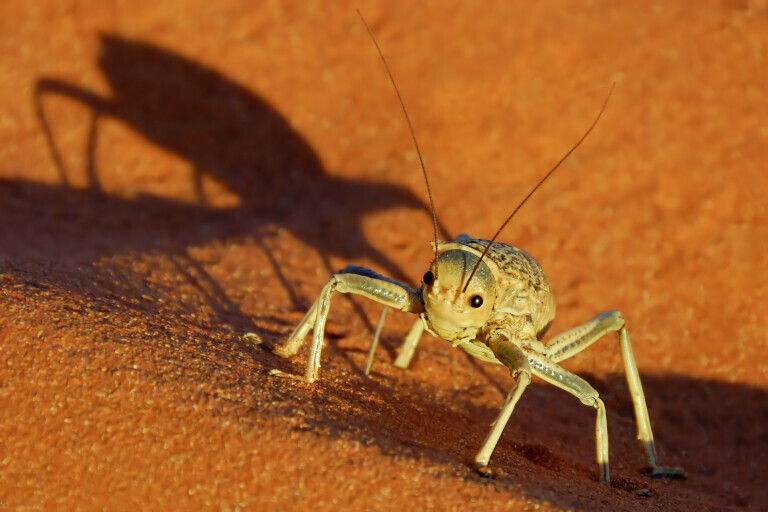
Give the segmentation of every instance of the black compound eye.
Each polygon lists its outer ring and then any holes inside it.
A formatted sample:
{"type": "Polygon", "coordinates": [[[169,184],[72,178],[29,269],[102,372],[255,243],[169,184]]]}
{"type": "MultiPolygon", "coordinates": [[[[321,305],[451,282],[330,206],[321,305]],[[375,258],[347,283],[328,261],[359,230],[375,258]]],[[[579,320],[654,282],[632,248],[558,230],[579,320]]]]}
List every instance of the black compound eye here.
{"type": "Polygon", "coordinates": [[[479,295],[475,295],[471,297],[470,302],[470,306],[474,308],[478,308],[482,306],[483,302],[483,298],[479,295]]]}
{"type": "Polygon", "coordinates": [[[434,275],[432,271],[428,271],[424,274],[423,279],[424,283],[428,286],[431,286],[434,282],[434,275]]]}

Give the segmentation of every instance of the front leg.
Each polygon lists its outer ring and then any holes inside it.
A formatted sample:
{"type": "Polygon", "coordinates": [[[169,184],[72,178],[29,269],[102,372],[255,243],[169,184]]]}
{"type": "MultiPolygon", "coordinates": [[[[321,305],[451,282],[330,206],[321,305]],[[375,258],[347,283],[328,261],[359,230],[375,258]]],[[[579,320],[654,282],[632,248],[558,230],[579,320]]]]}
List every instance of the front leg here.
{"type": "Polygon", "coordinates": [[[531,370],[525,354],[503,331],[495,331],[486,335],[485,342],[499,361],[510,369],[510,373],[515,380],[515,384],[509,393],[499,414],[492,424],[492,427],[475,459],[476,467],[481,474],[488,474],[487,466],[490,458],[506,425],[510,418],[516,404],[531,380],[531,370]]]}
{"type": "Polygon", "coordinates": [[[275,353],[283,357],[290,357],[298,351],[309,331],[313,330],[313,337],[308,364],[305,374],[305,380],[312,382],[316,380],[320,363],[320,355],[324,339],[324,329],[330,307],[331,296],[334,292],[349,293],[361,295],[391,308],[418,314],[424,311],[424,305],[420,294],[400,282],[386,277],[364,267],[350,265],[334,275],[323,288],[318,298],[283,346],[274,349],[275,353]]]}

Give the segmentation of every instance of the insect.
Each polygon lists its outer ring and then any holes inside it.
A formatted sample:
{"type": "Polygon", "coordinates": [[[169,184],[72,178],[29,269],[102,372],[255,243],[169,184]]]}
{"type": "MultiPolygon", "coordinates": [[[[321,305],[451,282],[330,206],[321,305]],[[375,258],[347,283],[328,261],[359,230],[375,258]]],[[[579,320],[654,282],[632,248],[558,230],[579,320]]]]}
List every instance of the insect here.
{"type": "MultiPolygon", "coordinates": [[[[606,409],[596,390],[585,380],[561,367],[558,363],[582,351],[608,333],[617,334],[627,380],[635,411],[638,439],[644,449],[646,469],[655,477],[685,477],[683,469],[658,465],[648,410],[625,322],[618,310],[601,313],[585,323],[555,336],[545,344],[541,340],[555,317],[555,303],[549,282],[541,266],[525,251],[495,240],[517,211],[566,158],[581,144],[597,123],[607,104],[607,100],[588,131],[536,186],[507,219],[491,240],[474,239],[464,234],[449,243],[438,240],[435,220],[434,257],[417,290],[363,267],[350,265],[332,276],[314,303],[283,346],[274,349],[279,356],[288,357],[296,354],[309,332],[313,331],[309,360],[304,379],[310,383],[317,379],[326,322],[333,293],[337,292],[361,295],[389,307],[419,315],[398,353],[395,365],[404,368],[408,367],[423,330],[452,343],[477,359],[506,366],[515,381],[496,420],[475,458],[476,470],[489,475],[488,462],[518,401],[534,375],[549,383],[570,393],[597,412],[595,430],[600,483],[608,484],[610,480],[606,409]]],[[[418,153],[421,157],[413,130],[395,81],[371,30],[362,19],[384,63],[404,112],[418,153]]],[[[423,161],[422,166],[431,202],[432,198],[423,161]]]]}

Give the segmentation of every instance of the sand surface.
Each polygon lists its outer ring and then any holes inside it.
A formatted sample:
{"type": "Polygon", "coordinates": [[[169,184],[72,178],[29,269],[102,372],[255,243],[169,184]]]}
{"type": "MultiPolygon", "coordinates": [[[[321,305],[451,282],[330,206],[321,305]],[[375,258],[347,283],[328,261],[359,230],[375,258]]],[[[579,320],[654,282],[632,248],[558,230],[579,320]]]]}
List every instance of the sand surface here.
{"type": "Polygon", "coordinates": [[[768,210],[768,7],[762,1],[682,2],[430,2],[392,6],[390,2],[9,1],[0,8],[0,510],[676,510],[767,510],[768,469],[768,210]],[[551,332],[567,329],[602,311],[619,308],[628,322],[662,462],[686,468],[688,481],[653,480],[645,475],[617,344],[610,336],[563,364],[596,386],[608,407],[612,486],[599,485],[594,460],[594,412],[569,395],[536,379],[524,395],[490,462],[496,477],[482,478],[469,467],[513,381],[504,368],[473,361],[446,342],[426,335],[408,372],[392,367],[397,347],[413,321],[407,313],[390,314],[370,380],[361,373],[381,306],[364,299],[334,299],[319,381],[313,385],[269,376],[270,369],[303,374],[308,350],[284,361],[268,349],[283,342],[334,271],[353,262],[417,286],[430,261],[432,231],[426,190],[408,129],[379,57],[353,7],[360,6],[380,41],[410,112],[430,176],[438,216],[447,234],[489,238],[521,199],[589,127],[614,82],[613,97],[593,133],[519,213],[499,239],[533,253],[552,281],[559,313],[551,332]]]}

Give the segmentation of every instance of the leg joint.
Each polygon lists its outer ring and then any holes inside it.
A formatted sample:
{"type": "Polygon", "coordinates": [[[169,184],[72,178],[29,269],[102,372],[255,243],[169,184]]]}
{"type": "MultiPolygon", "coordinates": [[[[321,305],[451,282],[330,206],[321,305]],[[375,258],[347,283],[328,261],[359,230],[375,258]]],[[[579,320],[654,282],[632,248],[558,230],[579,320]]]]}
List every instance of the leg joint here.
{"type": "Polygon", "coordinates": [[[595,320],[599,320],[602,325],[609,326],[617,331],[625,326],[625,321],[619,310],[612,310],[600,314],[595,317],[595,320]]]}

